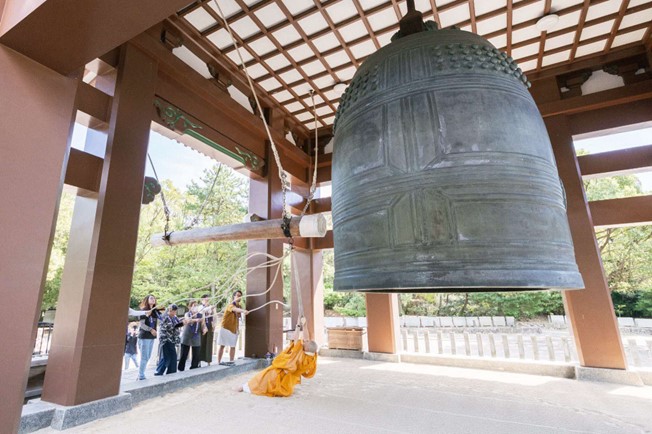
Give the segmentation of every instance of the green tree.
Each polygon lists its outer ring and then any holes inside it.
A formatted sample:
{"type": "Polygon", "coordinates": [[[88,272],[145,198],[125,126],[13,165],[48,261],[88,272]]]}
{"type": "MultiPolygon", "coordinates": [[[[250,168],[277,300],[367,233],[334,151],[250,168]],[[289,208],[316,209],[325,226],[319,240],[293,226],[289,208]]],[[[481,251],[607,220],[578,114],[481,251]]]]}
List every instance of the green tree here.
{"type": "MultiPolygon", "coordinates": [[[[652,226],[637,226],[633,227],[607,228],[596,230],[596,236],[608,285],[612,292],[612,299],[616,313],[621,316],[652,316],[652,226]]],[[[635,196],[645,194],[638,179],[632,175],[594,179],[585,181],[586,196],[589,201],[635,196]]]]}
{"type": "Polygon", "coordinates": [[[50,256],[50,260],[44,288],[44,291],[41,308],[43,311],[56,308],[61,282],[70,233],[75,197],[75,195],[63,189],[60,201],[55,231],[50,256]]]}
{"type": "MultiPolygon", "coordinates": [[[[150,241],[153,234],[164,232],[165,218],[162,201],[158,199],[153,203],[142,207],[132,289],[132,298],[139,299],[150,293],[156,295],[161,302],[177,301],[183,304],[189,298],[198,297],[205,293],[211,293],[210,283],[215,282],[215,291],[225,299],[236,289],[244,290],[246,283],[246,242],[222,242],[182,245],[170,247],[152,248],[150,241]]],[[[206,170],[198,180],[192,181],[185,192],[181,192],[168,181],[163,181],[163,191],[170,213],[170,231],[181,230],[191,226],[195,228],[240,223],[247,212],[248,182],[224,166],[217,163],[213,168],[206,170]]]]}

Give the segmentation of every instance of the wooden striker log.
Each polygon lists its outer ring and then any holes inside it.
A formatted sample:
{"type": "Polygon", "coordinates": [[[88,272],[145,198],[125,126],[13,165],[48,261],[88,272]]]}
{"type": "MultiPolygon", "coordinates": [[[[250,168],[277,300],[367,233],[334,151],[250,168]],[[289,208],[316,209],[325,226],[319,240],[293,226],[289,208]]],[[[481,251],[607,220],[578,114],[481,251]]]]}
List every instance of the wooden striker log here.
{"type": "MultiPolygon", "coordinates": [[[[262,221],[236,224],[225,226],[202,228],[172,232],[169,241],[165,241],[162,233],[154,234],[151,239],[151,243],[155,247],[171,245],[224,241],[251,240],[260,239],[282,239],[286,237],[281,227],[283,219],[276,219],[262,221]]],[[[323,237],[326,232],[326,221],[323,215],[317,214],[301,217],[291,217],[290,230],[293,237],[323,237]]]]}

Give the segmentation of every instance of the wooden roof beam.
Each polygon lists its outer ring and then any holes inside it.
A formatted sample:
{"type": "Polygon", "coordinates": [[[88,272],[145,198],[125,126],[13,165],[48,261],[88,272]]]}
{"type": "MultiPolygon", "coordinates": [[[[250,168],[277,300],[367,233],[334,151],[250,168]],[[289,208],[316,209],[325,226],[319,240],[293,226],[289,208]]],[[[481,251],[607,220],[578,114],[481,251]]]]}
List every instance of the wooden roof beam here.
{"type": "Polygon", "coordinates": [[[71,147],[65,174],[64,183],[69,186],[77,188],[87,195],[98,193],[103,164],[103,159],[91,154],[71,147]]]}
{"type": "Polygon", "coordinates": [[[590,212],[594,227],[607,228],[646,225],[652,224],[652,195],[596,201],[589,202],[590,212]]]}
{"type": "Polygon", "coordinates": [[[652,98],[652,80],[647,80],[627,86],[607,90],[587,95],[569,98],[558,101],[553,101],[537,105],[544,119],[546,117],[565,114],[566,115],[594,110],[598,109],[652,98]]]}
{"type": "Polygon", "coordinates": [[[82,67],[89,62],[145,31],[188,4],[190,0],[144,0],[136,2],[129,0],[48,0],[37,2],[31,2],[26,6],[24,0],[6,0],[2,24],[0,28],[0,42],[18,52],[62,74],[67,75],[82,67]]]}
{"type": "Polygon", "coordinates": [[[652,145],[647,145],[638,147],[630,148],[607,152],[578,156],[578,161],[582,177],[588,179],[630,174],[648,171],[652,170],[652,145]]]}
{"type": "Polygon", "coordinates": [[[652,104],[646,100],[642,100],[625,104],[616,105],[588,112],[577,113],[568,117],[572,134],[577,135],[642,123],[652,121],[652,104]]]}

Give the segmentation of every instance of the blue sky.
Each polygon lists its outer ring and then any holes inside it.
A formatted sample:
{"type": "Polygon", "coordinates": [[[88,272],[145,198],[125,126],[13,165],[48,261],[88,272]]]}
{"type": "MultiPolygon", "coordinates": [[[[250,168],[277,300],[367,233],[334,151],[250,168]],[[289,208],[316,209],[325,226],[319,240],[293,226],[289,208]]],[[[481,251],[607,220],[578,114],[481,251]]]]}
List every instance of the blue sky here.
{"type": "MultiPolygon", "coordinates": [[[[149,149],[150,156],[156,168],[157,173],[160,179],[170,179],[178,189],[184,190],[191,180],[199,177],[205,169],[212,167],[216,162],[212,159],[192,149],[151,130],[149,149]]],[[[146,175],[150,176],[154,176],[151,166],[148,161],[146,175]]]]}
{"type": "MultiPolygon", "coordinates": [[[[160,179],[171,179],[177,188],[182,189],[193,179],[198,177],[202,174],[204,169],[210,168],[214,163],[212,159],[192,149],[152,131],[150,138],[149,152],[155,166],[160,179]]],[[[576,149],[583,149],[592,154],[630,147],[648,145],[652,144],[652,127],[593,138],[575,140],[576,149]]],[[[82,149],[85,136],[85,128],[77,124],[73,135],[72,146],[82,149]]],[[[640,179],[644,191],[652,192],[652,171],[636,175],[640,179]]],[[[148,176],[154,176],[149,162],[146,171],[148,176]]],[[[323,190],[331,190],[327,188],[323,190]]]]}

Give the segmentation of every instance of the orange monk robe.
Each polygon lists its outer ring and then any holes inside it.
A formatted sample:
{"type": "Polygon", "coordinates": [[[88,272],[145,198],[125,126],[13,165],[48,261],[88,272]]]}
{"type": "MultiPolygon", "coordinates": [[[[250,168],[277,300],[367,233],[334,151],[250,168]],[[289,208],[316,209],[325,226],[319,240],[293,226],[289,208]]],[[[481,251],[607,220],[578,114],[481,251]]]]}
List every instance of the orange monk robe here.
{"type": "Polygon", "coordinates": [[[317,355],[304,352],[302,341],[298,340],[291,344],[273,360],[272,365],[260,372],[247,383],[252,394],[274,397],[286,397],[292,395],[294,386],[301,382],[301,376],[308,378],[312,377],[316,371],[316,363],[317,355]]]}

